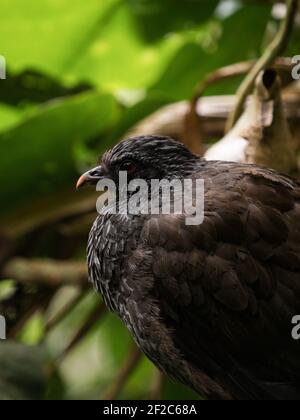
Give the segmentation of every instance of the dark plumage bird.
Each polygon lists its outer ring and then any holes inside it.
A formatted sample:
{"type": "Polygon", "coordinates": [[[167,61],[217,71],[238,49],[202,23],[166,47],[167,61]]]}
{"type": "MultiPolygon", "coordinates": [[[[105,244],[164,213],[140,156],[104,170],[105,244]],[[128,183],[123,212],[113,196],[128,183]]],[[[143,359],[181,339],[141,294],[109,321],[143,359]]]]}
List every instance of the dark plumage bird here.
{"type": "Polygon", "coordinates": [[[300,399],[300,342],[292,339],[292,318],[300,313],[300,184],[294,180],[270,170],[251,165],[214,161],[207,162],[191,153],[186,147],[166,137],[141,137],[124,141],[105,154],[99,167],[83,176],[78,185],[88,182],[95,183],[104,176],[117,181],[119,170],[127,170],[129,178],[153,179],[194,177],[205,179],[205,220],[200,226],[186,226],[185,215],[115,215],[108,212],[98,217],[91,231],[88,246],[88,262],[90,279],[101,293],[108,307],[119,315],[131,332],[142,351],[167,375],[191,387],[202,396],[210,399],[285,400],[300,399]]]}

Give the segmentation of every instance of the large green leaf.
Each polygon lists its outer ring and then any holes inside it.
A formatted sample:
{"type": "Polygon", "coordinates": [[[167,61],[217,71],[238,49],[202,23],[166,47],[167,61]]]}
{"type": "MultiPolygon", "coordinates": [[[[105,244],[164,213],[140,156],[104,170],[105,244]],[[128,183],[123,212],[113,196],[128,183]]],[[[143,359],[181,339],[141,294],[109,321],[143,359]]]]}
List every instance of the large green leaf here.
{"type": "Polygon", "coordinates": [[[0,132],[13,126],[20,120],[22,113],[21,111],[14,107],[8,106],[5,105],[0,103],[0,132]]]}
{"type": "Polygon", "coordinates": [[[61,188],[69,181],[75,180],[76,170],[75,153],[73,153],[79,143],[83,143],[96,136],[109,127],[119,118],[119,108],[114,98],[110,95],[97,93],[87,93],[62,100],[58,100],[40,108],[15,127],[10,130],[0,134],[0,177],[2,186],[0,195],[1,199],[1,211],[8,209],[42,194],[61,188]]]}
{"type": "Polygon", "coordinates": [[[6,57],[8,68],[15,73],[30,68],[50,74],[66,82],[73,83],[80,80],[90,81],[102,87],[112,90],[126,88],[142,88],[155,82],[171,58],[185,42],[185,32],[189,33],[190,25],[194,25],[195,21],[200,22],[211,16],[218,2],[217,0],[157,0],[153,1],[117,0],[87,0],[84,4],[79,0],[25,0],[1,0],[1,24],[0,29],[1,49],[0,53],[6,57]],[[178,34],[169,31],[179,30],[178,34]],[[168,33],[168,36],[160,36],[168,33]]]}
{"type": "Polygon", "coordinates": [[[144,38],[150,42],[157,40],[168,33],[181,31],[184,29],[190,28],[202,22],[211,17],[219,2],[219,0],[128,0],[136,17],[136,22],[144,38]]]}
{"type": "Polygon", "coordinates": [[[27,0],[26,4],[21,0],[1,0],[2,23],[0,27],[1,51],[7,58],[8,67],[15,72],[30,68],[48,73],[65,83],[90,82],[111,91],[152,87],[176,99],[189,96],[194,86],[209,71],[227,64],[258,55],[264,32],[270,13],[270,5],[247,5],[224,21],[211,19],[218,2],[214,0],[108,0],[101,2],[97,0],[88,0],[83,7],[79,0],[39,0],[27,0]],[[176,85],[176,94],[173,92],[176,85]]]}
{"type": "Polygon", "coordinates": [[[14,71],[20,71],[27,68],[35,68],[54,74],[61,75],[66,66],[74,57],[82,52],[80,46],[84,46],[93,32],[95,26],[104,15],[107,10],[116,0],[108,0],[100,2],[96,0],[89,0],[85,2],[84,7],[80,0],[26,0],[1,0],[1,24],[0,28],[1,52],[6,58],[8,67],[14,71]]]}
{"type": "MultiPolygon", "coordinates": [[[[115,140],[119,138],[137,122],[167,103],[187,98],[191,95],[196,84],[200,81],[210,72],[223,66],[259,56],[266,27],[270,14],[270,5],[252,5],[240,9],[231,15],[223,21],[217,19],[206,27],[190,33],[189,41],[184,44],[170,61],[161,77],[150,89],[146,97],[125,111],[120,122],[114,131],[113,136],[115,140]],[[242,33],[232,48],[232,42],[236,33],[242,33]],[[205,48],[202,44],[206,37],[212,46],[205,48]],[[256,31],[253,35],[253,19],[256,19],[256,31]]],[[[235,78],[216,85],[206,91],[210,94],[234,94],[242,78],[235,78]]],[[[148,4],[148,0],[141,2],[148,4]]]]}

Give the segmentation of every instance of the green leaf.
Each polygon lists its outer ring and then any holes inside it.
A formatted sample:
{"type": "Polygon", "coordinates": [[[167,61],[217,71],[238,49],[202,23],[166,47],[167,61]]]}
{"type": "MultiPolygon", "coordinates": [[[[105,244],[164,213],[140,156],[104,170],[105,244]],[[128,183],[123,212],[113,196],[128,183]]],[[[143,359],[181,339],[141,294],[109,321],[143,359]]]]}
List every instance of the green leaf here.
{"type": "Polygon", "coordinates": [[[210,18],[213,14],[220,0],[129,0],[129,2],[136,18],[136,22],[144,38],[149,42],[155,41],[169,33],[181,31],[185,29],[193,27],[210,18]]]}
{"type": "Polygon", "coordinates": [[[1,199],[1,211],[9,209],[46,193],[62,188],[66,184],[75,180],[77,172],[75,158],[73,151],[77,143],[86,142],[110,127],[120,117],[120,111],[115,99],[111,95],[92,92],[65,99],[54,101],[46,106],[40,108],[14,128],[0,135],[0,178],[3,184],[0,195],[1,199]]]}
{"type": "Polygon", "coordinates": [[[29,320],[26,324],[21,333],[19,337],[20,342],[21,342],[28,345],[36,345],[42,341],[44,334],[44,321],[43,316],[41,313],[37,313],[32,317],[29,320]]]}
{"type": "Polygon", "coordinates": [[[15,125],[21,118],[22,114],[22,112],[16,108],[15,107],[7,106],[3,104],[0,103],[0,132],[8,129],[15,125]]]}
{"type": "Polygon", "coordinates": [[[8,280],[4,279],[6,280],[0,280],[0,301],[6,300],[7,299],[11,297],[15,291],[16,287],[15,282],[12,280],[8,280]]]}
{"type": "Polygon", "coordinates": [[[1,0],[1,24],[0,28],[1,52],[6,57],[8,69],[14,73],[29,69],[35,69],[55,77],[69,84],[81,81],[88,81],[111,91],[124,88],[138,88],[149,86],[157,80],[167,64],[174,55],[184,44],[190,29],[212,15],[217,4],[218,0],[141,0],[107,0],[100,2],[96,0],[90,0],[83,5],[80,0],[26,0],[1,0]]]}
{"type": "MultiPolygon", "coordinates": [[[[232,15],[223,21],[216,21],[216,26],[211,26],[211,48],[205,48],[198,42],[192,41],[181,48],[173,60],[171,60],[159,81],[152,86],[152,91],[162,92],[174,100],[180,100],[190,97],[196,85],[209,73],[223,66],[249,59],[259,57],[266,26],[270,16],[270,6],[260,5],[250,5],[242,8],[232,15]],[[253,22],[255,22],[255,31],[253,31],[253,22]],[[214,49],[212,47],[215,42],[214,49]]],[[[218,93],[222,94],[222,90],[218,93]]]]}
{"type": "Polygon", "coordinates": [[[6,58],[8,68],[15,72],[19,72],[27,68],[36,68],[45,72],[62,76],[66,66],[74,56],[82,52],[81,48],[92,35],[94,28],[110,6],[117,1],[107,0],[100,5],[99,0],[89,0],[83,7],[81,0],[27,0],[25,4],[24,0],[1,0],[1,14],[2,20],[0,28],[1,52],[6,58]]]}

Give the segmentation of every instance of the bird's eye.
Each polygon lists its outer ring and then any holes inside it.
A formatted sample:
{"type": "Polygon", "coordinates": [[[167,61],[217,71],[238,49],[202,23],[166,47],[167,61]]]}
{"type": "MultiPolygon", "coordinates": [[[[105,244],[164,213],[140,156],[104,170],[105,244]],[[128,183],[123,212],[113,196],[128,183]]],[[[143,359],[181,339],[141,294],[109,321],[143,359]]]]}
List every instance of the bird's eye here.
{"type": "Polygon", "coordinates": [[[125,161],[127,162],[123,162],[120,166],[120,170],[122,171],[126,171],[128,173],[132,173],[136,172],[137,168],[136,164],[130,161],[125,161]]]}

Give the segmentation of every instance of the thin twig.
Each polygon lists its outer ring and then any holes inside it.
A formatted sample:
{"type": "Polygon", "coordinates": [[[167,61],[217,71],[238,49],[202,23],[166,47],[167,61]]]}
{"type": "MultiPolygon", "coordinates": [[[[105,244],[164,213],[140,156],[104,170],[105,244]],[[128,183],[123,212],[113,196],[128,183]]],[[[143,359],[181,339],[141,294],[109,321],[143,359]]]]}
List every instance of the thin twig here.
{"type": "MultiPolygon", "coordinates": [[[[250,60],[223,67],[207,75],[203,81],[198,85],[190,102],[190,106],[184,120],[184,133],[183,140],[186,145],[190,147],[193,152],[202,156],[204,152],[204,138],[203,125],[201,122],[198,112],[199,100],[204,94],[206,89],[210,86],[225,79],[231,78],[242,75],[250,71],[255,63],[255,60],[250,60]]],[[[281,57],[276,60],[275,65],[276,69],[283,70],[291,72],[292,68],[292,64],[290,58],[285,58],[281,57]]]]}
{"type": "Polygon", "coordinates": [[[90,331],[93,326],[103,318],[107,311],[106,307],[104,303],[100,304],[102,305],[97,305],[97,306],[92,312],[82,326],[77,332],[73,338],[68,345],[58,357],[57,360],[60,364],[63,360],[76,346],[90,331]]]}
{"type": "Polygon", "coordinates": [[[103,399],[106,400],[116,400],[130,376],[137,366],[140,360],[141,360],[142,354],[138,348],[135,346],[130,351],[115,380],[111,387],[103,399]]]}
{"type": "Polygon", "coordinates": [[[263,70],[273,63],[276,58],[285,50],[287,44],[292,30],[295,17],[297,10],[297,0],[287,0],[287,13],[285,18],[282,23],[276,36],[263,55],[256,63],[243,82],[237,92],[237,102],[235,107],[228,120],[226,128],[228,132],[235,124],[243,112],[243,106],[254,85],[255,80],[262,69],[263,70]]]}
{"type": "MultiPolygon", "coordinates": [[[[232,64],[218,69],[207,75],[204,80],[199,83],[195,90],[191,103],[197,102],[204,94],[205,90],[209,88],[213,84],[220,82],[226,79],[241,76],[247,73],[252,69],[256,62],[256,60],[249,60],[241,62],[232,64]]],[[[274,63],[274,67],[278,70],[285,71],[290,73],[293,67],[293,65],[290,58],[286,57],[278,57],[274,63]]]]}
{"type": "Polygon", "coordinates": [[[47,333],[54,328],[65,319],[65,318],[84,298],[88,292],[85,290],[83,290],[76,296],[64,305],[64,307],[47,322],[45,326],[45,333],[47,333]]]}

